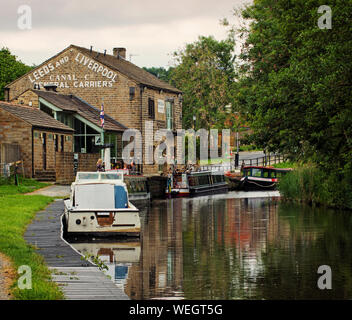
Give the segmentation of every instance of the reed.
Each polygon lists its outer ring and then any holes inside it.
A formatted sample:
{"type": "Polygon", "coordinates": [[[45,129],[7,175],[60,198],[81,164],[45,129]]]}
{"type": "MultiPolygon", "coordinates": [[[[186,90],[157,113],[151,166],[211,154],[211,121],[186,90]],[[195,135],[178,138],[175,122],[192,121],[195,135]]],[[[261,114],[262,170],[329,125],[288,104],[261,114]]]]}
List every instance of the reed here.
{"type": "Polygon", "coordinates": [[[345,209],[352,209],[352,197],[351,178],[347,171],[343,172],[339,172],[336,170],[326,170],[311,164],[307,164],[296,168],[281,179],[278,185],[279,190],[284,199],[304,202],[315,205],[322,205],[330,207],[345,209]]]}

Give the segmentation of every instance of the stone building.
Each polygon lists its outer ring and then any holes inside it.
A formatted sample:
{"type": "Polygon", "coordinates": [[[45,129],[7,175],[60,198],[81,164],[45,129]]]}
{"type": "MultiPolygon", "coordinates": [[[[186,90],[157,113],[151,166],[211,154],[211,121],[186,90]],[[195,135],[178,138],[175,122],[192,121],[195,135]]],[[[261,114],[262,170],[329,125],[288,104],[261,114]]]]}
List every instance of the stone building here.
{"type": "Polygon", "coordinates": [[[72,150],[73,134],[73,129],[49,116],[49,115],[35,107],[24,106],[0,101],[0,144],[19,145],[20,149],[21,159],[23,162],[24,172],[27,177],[33,177],[40,180],[61,180],[60,173],[56,169],[60,161],[56,154],[63,154],[72,150]]]}
{"type": "MultiPolygon", "coordinates": [[[[99,123],[95,123],[95,127],[89,126],[87,127],[94,130],[88,134],[96,135],[101,134],[104,142],[112,143],[115,147],[112,153],[113,160],[118,160],[121,155],[121,144],[117,132],[121,132],[127,129],[138,129],[142,134],[142,150],[144,151],[146,137],[154,134],[159,129],[170,129],[174,131],[182,128],[182,92],[139,67],[126,60],[126,48],[114,48],[112,55],[73,45],[70,46],[5,87],[5,99],[39,108],[75,130],[75,135],[72,152],[87,153],[95,153],[94,145],[90,146],[79,141],[77,129],[74,124],[76,120],[87,124],[83,119],[91,123],[95,120],[85,118],[79,111],[80,107],[71,107],[81,101],[87,108],[94,109],[97,115],[103,104],[105,115],[105,125],[107,125],[107,119],[120,130],[111,135],[108,129],[98,130],[99,123]],[[56,96],[42,88],[52,86],[56,87],[56,96]],[[151,123],[152,120],[152,126],[146,125],[151,123]]],[[[161,171],[157,164],[146,164],[145,157],[140,169],[145,174],[155,174],[161,171]]],[[[154,149],[159,142],[154,140],[154,149]]]]}
{"type": "Polygon", "coordinates": [[[122,139],[122,133],[128,128],[112,118],[105,114],[104,127],[103,129],[100,124],[100,110],[92,106],[77,96],[70,94],[63,94],[51,91],[29,89],[12,101],[18,104],[28,105],[29,104],[38,108],[61,122],[74,129],[73,142],[73,153],[96,153],[99,157],[100,147],[100,143],[97,141],[102,141],[105,137],[105,142],[112,145],[111,156],[115,158],[121,157],[122,139]]]}

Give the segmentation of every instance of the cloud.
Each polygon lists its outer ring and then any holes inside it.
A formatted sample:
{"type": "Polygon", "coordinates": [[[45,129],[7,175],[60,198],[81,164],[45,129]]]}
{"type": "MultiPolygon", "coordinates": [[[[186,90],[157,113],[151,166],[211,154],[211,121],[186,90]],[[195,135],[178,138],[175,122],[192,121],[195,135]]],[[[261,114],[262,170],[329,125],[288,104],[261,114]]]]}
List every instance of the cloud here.
{"type": "Polygon", "coordinates": [[[224,38],[227,30],[218,22],[225,17],[230,17],[233,8],[249,1],[237,0],[223,0],[219,1],[207,0],[181,0],[170,2],[159,0],[142,1],[138,0],[97,0],[75,1],[70,0],[50,1],[34,0],[28,1],[13,0],[0,8],[0,46],[6,46],[24,62],[28,64],[39,64],[71,44],[76,44],[89,48],[92,44],[95,50],[111,52],[113,47],[122,46],[127,48],[127,58],[131,54],[132,61],[140,66],[167,66],[171,60],[170,53],[197,39],[198,35],[213,35],[217,38],[224,38]],[[20,16],[17,12],[18,5],[28,4],[32,10],[32,30],[19,30],[17,26],[17,20],[20,16]]]}
{"type": "Polygon", "coordinates": [[[188,18],[211,17],[220,19],[225,15],[229,15],[233,7],[246,2],[242,0],[223,0],[219,1],[209,0],[180,0],[176,1],[154,0],[145,1],[137,0],[67,0],[46,1],[38,0],[11,0],[6,3],[1,5],[1,13],[0,26],[2,30],[8,30],[16,27],[17,11],[19,6],[25,4],[31,6],[33,17],[33,27],[44,27],[48,28],[66,26],[66,27],[95,29],[110,26],[142,25],[147,23],[162,24],[183,20],[188,18]]]}

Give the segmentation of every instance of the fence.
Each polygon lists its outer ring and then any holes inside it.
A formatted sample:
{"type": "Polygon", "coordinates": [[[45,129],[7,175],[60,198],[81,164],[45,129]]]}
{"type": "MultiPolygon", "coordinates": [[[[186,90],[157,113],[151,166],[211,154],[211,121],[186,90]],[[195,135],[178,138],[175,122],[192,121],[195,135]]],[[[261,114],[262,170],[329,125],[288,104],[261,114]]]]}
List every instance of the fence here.
{"type": "MultiPolygon", "coordinates": [[[[4,144],[0,144],[0,176],[2,176],[6,177],[10,175],[11,165],[9,164],[13,164],[16,162],[21,160],[21,155],[20,146],[16,144],[8,144],[2,143],[4,144]]],[[[23,161],[22,163],[21,161],[22,169],[19,173],[23,171],[23,161]]]]}
{"type": "Polygon", "coordinates": [[[287,159],[282,155],[276,154],[268,154],[270,155],[265,155],[260,157],[248,159],[240,159],[239,163],[240,162],[238,167],[236,167],[234,161],[232,160],[231,159],[229,163],[224,163],[220,165],[212,165],[200,166],[200,171],[204,171],[221,172],[233,171],[240,168],[243,162],[245,166],[268,166],[279,163],[283,162],[287,159]]]}
{"type": "Polygon", "coordinates": [[[0,163],[10,163],[15,162],[21,160],[21,157],[20,146],[16,144],[8,144],[2,143],[4,144],[0,144],[0,163]]]}

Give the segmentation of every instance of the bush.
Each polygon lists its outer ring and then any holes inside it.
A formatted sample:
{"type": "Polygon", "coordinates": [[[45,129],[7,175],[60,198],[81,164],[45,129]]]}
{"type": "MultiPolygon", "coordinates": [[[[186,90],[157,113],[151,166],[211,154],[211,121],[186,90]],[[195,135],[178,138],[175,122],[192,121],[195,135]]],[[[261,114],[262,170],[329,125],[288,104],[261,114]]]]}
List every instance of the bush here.
{"type": "Polygon", "coordinates": [[[283,177],[279,182],[278,187],[279,191],[285,199],[300,201],[312,204],[323,205],[331,207],[352,209],[352,190],[351,185],[352,177],[351,170],[337,171],[339,170],[327,170],[311,165],[305,165],[305,166],[297,168],[283,177]]]}

